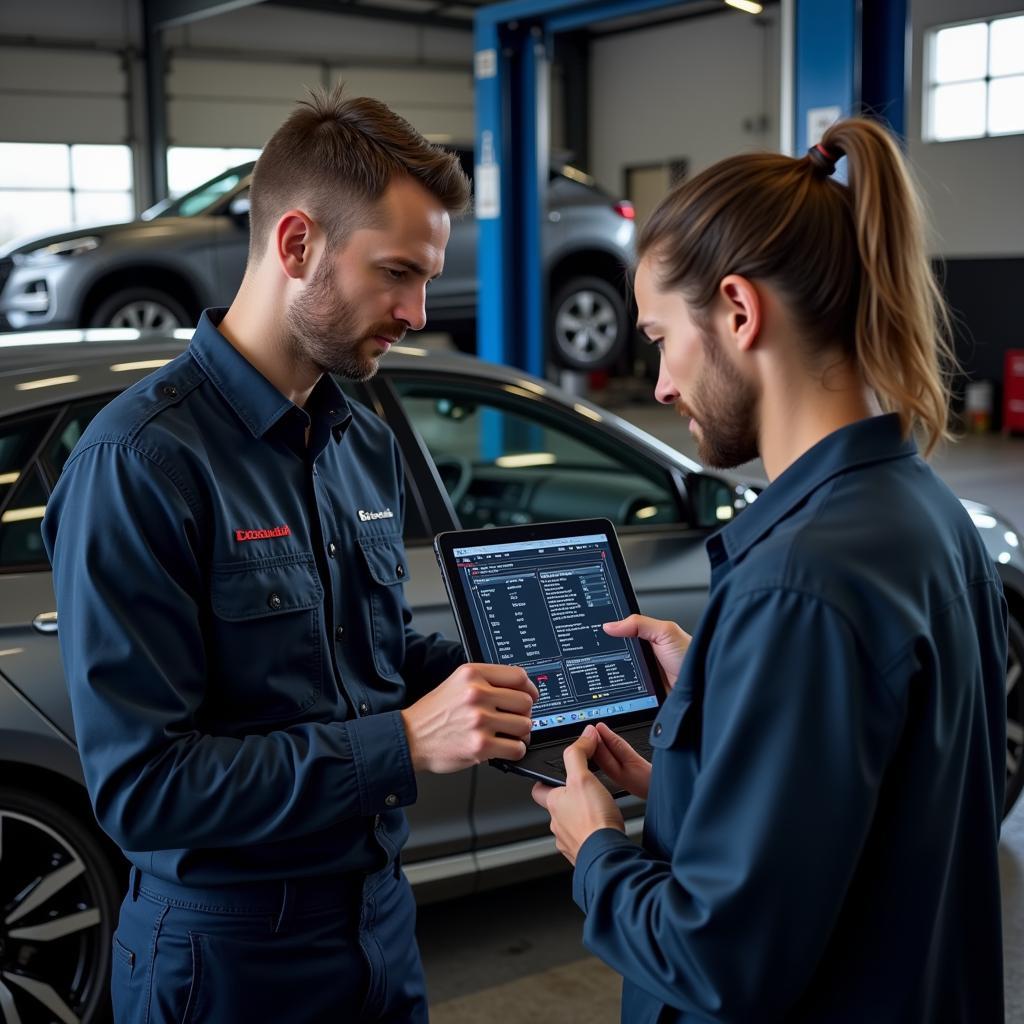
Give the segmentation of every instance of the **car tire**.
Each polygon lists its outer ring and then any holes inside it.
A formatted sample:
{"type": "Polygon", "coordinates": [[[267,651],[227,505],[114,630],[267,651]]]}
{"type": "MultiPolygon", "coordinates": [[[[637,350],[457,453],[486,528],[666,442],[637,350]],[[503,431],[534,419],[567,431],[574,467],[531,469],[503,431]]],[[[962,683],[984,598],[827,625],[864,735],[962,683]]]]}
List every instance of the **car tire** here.
{"type": "Polygon", "coordinates": [[[1008,621],[1008,658],[1006,683],[1007,717],[1007,775],[1004,808],[1004,815],[1008,815],[1024,789],[1024,626],[1011,616],[1008,621]]]}
{"type": "Polygon", "coordinates": [[[554,362],[565,368],[583,371],[608,369],[618,362],[628,347],[632,333],[623,292],[605,279],[591,276],[572,278],[558,288],[551,303],[551,356],[554,362]]]}
{"type": "Polygon", "coordinates": [[[162,331],[168,331],[189,326],[193,323],[193,319],[177,299],[157,289],[145,287],[137,287],[117,291],[101,302],[90,319],[89,326],[162,331]]]}
{"type": "Polygon", "coordinates": [[[65,1010],[87,1023],[110,1019],[109,988],[112,936],[116,926],[123,887],[100,840],[85,824],[51,799],[20,788],[1,786],[0,791],[0,905],[6,908],[0,923],[0,944],[3,948],[4,984],[20,1014],[10,1017],[0,1008],[1,1019],[70,1019],[65,1010]]]}

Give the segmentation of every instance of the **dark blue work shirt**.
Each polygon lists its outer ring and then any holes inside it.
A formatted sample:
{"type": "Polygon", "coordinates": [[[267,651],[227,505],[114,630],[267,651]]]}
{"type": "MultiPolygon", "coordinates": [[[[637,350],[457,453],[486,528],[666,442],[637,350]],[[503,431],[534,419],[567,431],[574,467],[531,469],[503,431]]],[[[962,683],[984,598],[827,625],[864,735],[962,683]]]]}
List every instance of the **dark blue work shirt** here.
{"type": "Polygon", "coordinates": [[[417,790],[399,709],[446,677],[462,660],[461,646],[414,632],[402,587],[409,574],[402,541],[403,469],[396,441],[376,415],[347,400],[332,377],[322,377],[303,410],[282,395],[218,332],[220,310],[203,315],[188,351],[116,398],[94,418],[69,459],[46,510],[42,531],[54,571],[63,661],[87,786],[101,825],[142,871],[191,885],[374,871],[393,859],[408,833],[402,807],[415,801],[417,790]]]}
{"type": "Polygon", "coordinates": [[[712,594],[679,676],[653,727],[654,760],[642,848],[615,830],[597,831],[580,848],[573,894],[586,915],[585,943],[625,977],[622,1019],[628,1022],[848,1022],[852,1024],[992,1023],[1003,1020],[1000,900],[997,852],[1005,777],[1006,610],[1000,581],[975,527],[957,499],[900,436],[898,417],[889,415],[854,423],[825,438],[783,473],[748,510],[707,543],[712,566],[712,594]]]}

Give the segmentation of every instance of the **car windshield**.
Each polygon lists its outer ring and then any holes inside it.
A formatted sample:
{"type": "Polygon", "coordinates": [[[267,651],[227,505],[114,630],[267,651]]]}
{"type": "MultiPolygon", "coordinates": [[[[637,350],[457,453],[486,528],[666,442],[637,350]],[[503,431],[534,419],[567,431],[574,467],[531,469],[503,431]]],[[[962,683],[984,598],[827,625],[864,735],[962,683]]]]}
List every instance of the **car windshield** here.
{"type": "Polygon", "coordinates": [[[231,191],[245,178],[251,173],[254,164],[250,163],[233,168],[206,182],[189,192],[175,199],[169,198],[163,200],[148,210],[143,215],[143,219],[152,219],[156,217],[191,217],[206,213],[222,196],[231,191]]]}

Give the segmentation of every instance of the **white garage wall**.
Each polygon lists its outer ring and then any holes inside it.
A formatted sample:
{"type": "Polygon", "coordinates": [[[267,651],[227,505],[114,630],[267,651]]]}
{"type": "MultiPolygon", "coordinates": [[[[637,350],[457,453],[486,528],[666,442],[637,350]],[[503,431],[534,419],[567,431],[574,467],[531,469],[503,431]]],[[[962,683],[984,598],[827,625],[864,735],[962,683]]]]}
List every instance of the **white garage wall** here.
{"type": "MultiPolygon", "coordinates": [[[[168,57],[168,143],[179,146],[260,147],[310,86],[345,80],[351,93],[381,97],[426,134],[460,140],[473,138],[472,33],[257,5],[173,29],[164,34],[168,57]]],[[[146,194],[145,112],[142,108],[141,0],[32,0],[31,4],[0,0],[0,141],[41,142],[130,143],[135,153],[137,206],[142,209],[155,199],[146,194]]]]}
{"type": "Polygon", "coordinates": [[[778,148],[779,70],[778,10],[771,9],[758,18],[730,11],[612,36],[593,42],[591,61],[591,160],[593,173],[602,184],[615,191],[623,189],[623,169],[630,164],[655,163],[681,157],[688,159],[691,174],[730,154],[749,149],[778,148]]]}
{"type": "Polygon", "coordinates": [[[913,38],[912,88],[908,115],[909,155],[927,203],[933,228],[932,249],[935,254],[950,258],[1024,255],[1024,135],[941,142],[922,142],[922,84],[924,39],[928,29],[945,24],[1024,12],[1024,0],[913,0],[911,7],[913,38]]]}

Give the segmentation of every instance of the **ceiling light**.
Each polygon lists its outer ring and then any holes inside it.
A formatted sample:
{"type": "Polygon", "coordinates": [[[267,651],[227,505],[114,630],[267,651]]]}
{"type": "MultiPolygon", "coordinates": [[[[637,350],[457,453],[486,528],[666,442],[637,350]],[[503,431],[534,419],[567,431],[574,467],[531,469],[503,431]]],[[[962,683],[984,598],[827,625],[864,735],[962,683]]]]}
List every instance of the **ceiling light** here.
{"type": "Polygon", "coordinates": [[[763,13],[763,5],[752,0],[725,0],[726,4],[744,12],[755,15],[763,13]]]}
{"type": "Polygon", "coordinates": [[[15,385],[15,389],[21,391],[25,391],[79,382],[80,376],[75,374],[56,377],[22,382],[15,385]]]}

